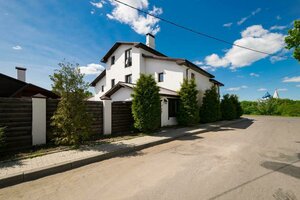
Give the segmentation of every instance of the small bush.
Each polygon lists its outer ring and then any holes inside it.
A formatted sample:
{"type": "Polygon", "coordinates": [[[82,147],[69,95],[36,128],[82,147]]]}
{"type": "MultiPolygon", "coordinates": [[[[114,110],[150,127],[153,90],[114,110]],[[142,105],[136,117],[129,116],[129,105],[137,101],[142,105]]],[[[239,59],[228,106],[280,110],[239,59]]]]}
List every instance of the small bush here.
{"type": "Polygon", "coordinates": [[[156,84],[154,78],[150,75],[141,74],[140,78],[137,82],[136,86],[132,95],[133,98],[132,103],[132,112],[134,120],[134,127],[141,131],[146,132],[150,132],[155,130],[160,127],[161,113],[161,106],[159,92],[159,88],[156,84]]]}
{"type": "Polygon", "coordinates": [[[221,102],[221,109],[222,119],[225,120],[232,120],[236,118],[237,114],[236,106],[235,106],[233,101],[232,100],[233,98],[228,94],[227,94],[223,96],[223,98],[221,102]]]}
{"type": "Polygon", "coordinates": [[[203,102],[200,108],[200,122],[206,123],[210,122],[214,122],[219,120],[221,119],[221,115],[220,104],[219,95],[215,86],[214,86],[210,89],[205,91],[204,97],[203,98],[203,102]]]}
{"type": "Polygon", "coordinates": [[[183,83],[182,83],[180,91],[178,93],[180,97],[179,108],[179,110],[177,118],[179,124],[182,125],[191,125],[195,124],[199,122],[199,109],[197,100],[197,96],[198,92],[196,88],[196,84],[194,79],[189,80],[185,79],[184,79],[183,83]]]}

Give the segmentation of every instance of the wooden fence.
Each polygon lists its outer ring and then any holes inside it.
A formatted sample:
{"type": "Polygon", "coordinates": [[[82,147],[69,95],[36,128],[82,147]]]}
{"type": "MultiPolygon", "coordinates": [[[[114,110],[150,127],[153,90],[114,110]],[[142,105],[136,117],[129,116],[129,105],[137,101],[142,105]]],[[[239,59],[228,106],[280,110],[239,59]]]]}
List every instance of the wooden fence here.
{"type": "Polygon", "coordinates": [[[0,98],[0,126],[5,127],[5,147],[1,151],[13,151],[17,150],[31,147],[32,143],[32,98],[0,98]]]}
{"type": "MultiPolygon", "coordinates": [[[[99,136],[103,134],[103,103],[99,101],[86,101],[87,111],[91,116],[92,117],[91,128],[91,133],[92,137],[99,136]]],[[[47,123],[46,121],[47,133],[47,142],[52,141],[50,140],[54,137],[53,136],[52,132],[53,130],[50,124],[51,124],[51,118],[53,115],[57,107],[59,100],[48,99],[46,105],[46,117],[47,123]]]]}
{"type": "Polygon", "coordinates": [[[118,101],[116,102],[112,102],[112,134],[125,134],[133,130],[133,124],[134,122],[131,109],[132,103],[133,102],[128,102],[118,101]]]}

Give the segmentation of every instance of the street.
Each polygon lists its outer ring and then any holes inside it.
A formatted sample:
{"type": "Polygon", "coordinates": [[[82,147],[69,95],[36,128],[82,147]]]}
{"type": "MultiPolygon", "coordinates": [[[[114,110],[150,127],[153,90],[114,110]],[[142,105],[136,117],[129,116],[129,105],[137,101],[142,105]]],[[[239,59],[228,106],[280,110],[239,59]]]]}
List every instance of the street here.
{"type": "Polygon", "coordinates": [[[10,199],[68,199],[72,200],[77,199],[106,199],[189,199],[262,199],[293,200],[300,199],[300,118],[251,116],[249,120],[213,131],[195,135],[183,137],[171,142],[89,165],[73,170],[6,188],[0,190],[0,199],[6,200],[10,199]]]}

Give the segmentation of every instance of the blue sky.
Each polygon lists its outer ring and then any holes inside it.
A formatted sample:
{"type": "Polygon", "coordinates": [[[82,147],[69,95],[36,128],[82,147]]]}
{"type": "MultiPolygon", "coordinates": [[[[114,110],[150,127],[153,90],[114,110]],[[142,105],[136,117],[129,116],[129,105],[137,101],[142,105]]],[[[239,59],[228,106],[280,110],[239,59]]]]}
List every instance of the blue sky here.
{"type": "Polygon", "coordinates": [[[225,84],[221,92],[238,94],[241,99],[255,100],[263,96],[267,90],[272,94],[277,87],[282,98],[300,99],[300,64],[291,57],[291,52],[284,50],[283,38],[287,34],[287,30],[292,27],[292,21],[300,17],[300,0],[284,1],[280,0],[268,1],[245,1],[191,0],[186,2],[170,0],[122,0],[125,2],[151,12],[162,17],[202,32],[233,42],[266,52],[271,52],[275,56],[265,56],[261,54],[239,49],[186,31],[154,19],[140,15],[133,10],[120,6],[108,0],[75,1],[67,0],[53,0],[49,1],[31,0],[0,0],[0,72],[15,77],[16,75],[15,66],[27,67],[27,81],[46,88],[51,89],[51,83],[49,76],[58,67],[58,63],[65,59],[71,62],[77,62],[87,74],[85,79],[90,82],[100,73],[104,65],[98,62],[115,41],[145,41],[145,33],[150,31],[156,35],[156,49],[172,57],[179,57],[186,58],[213,73],[217,79],[225,84]]]}

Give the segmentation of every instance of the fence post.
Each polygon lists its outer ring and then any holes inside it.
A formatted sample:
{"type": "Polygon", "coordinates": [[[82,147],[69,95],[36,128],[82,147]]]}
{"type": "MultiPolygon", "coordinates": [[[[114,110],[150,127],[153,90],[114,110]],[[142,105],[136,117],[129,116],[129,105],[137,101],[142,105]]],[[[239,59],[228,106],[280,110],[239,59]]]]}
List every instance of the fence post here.
{"type": "Polygon", "coordinates": [[[37,145],[46,144],[46,97],[40,94],[38,94],[32,97],[32,145],[37,145]]]}
{"type": "Polygon", "coordinates": [[[110,100],[103,100],[103,117],[104,135],[110,135],[112,132],[112,101],[110,100]]]}

